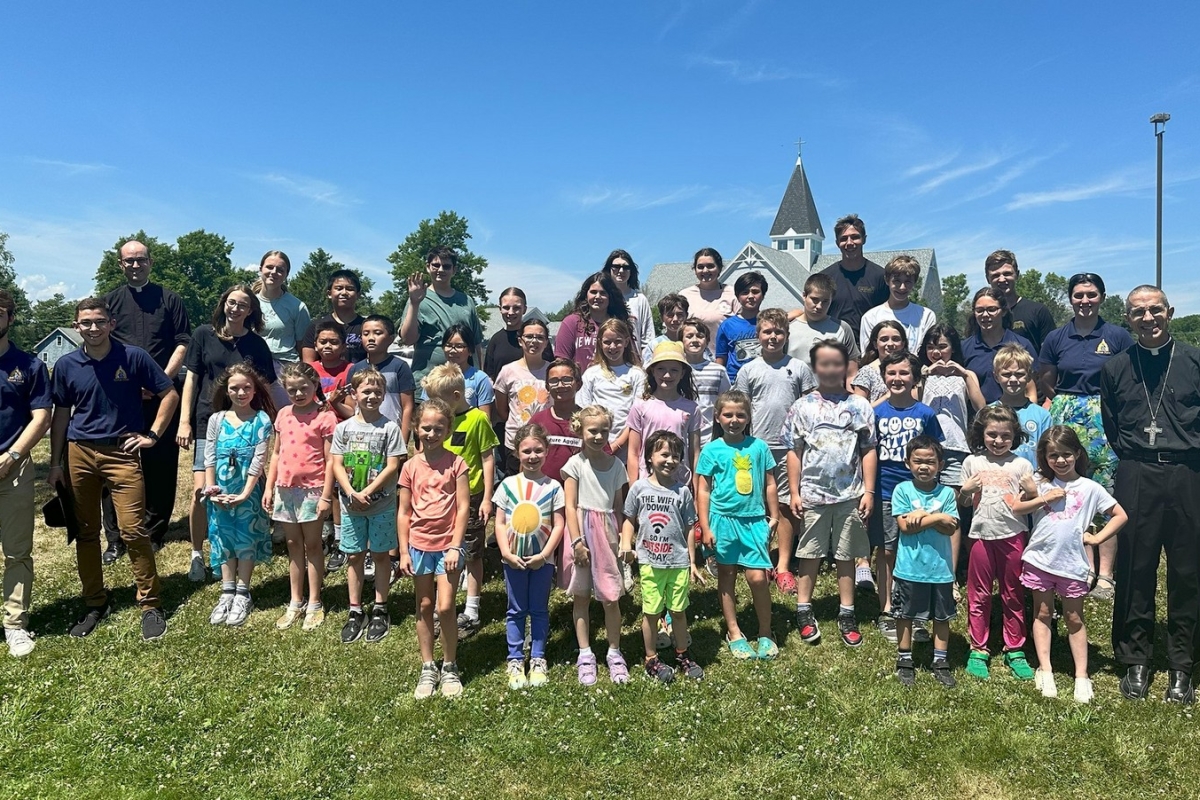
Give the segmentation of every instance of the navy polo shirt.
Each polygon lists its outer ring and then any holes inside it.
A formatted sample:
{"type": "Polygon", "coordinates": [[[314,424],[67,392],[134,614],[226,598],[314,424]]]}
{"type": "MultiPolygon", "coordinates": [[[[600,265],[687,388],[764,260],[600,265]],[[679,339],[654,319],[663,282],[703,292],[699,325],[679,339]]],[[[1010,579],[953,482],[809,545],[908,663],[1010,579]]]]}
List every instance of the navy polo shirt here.
{"type": "Polygon", "coordinates": [[[1018,344],[1030,354],[1034,361],[1031,378],[1035,377],[1038,367],[1038,355],[1033,346],[1026,338],[1006,329],[999,343],[994,347],[990,347],[983,341],[978,332],[962,341],[962,348],[965,367],[975,373],[978,378],[983,396],[989,404],[999,400],[1003,393],[993,374],[993,360],[997,351],[1008,344],[1018,344]]]}
{"type": "Polygon", "coordinates": [[[26,426],[31,422],[33,409],[47,409],[51,407],[51,398],[49,376],[45,365],[37,358],[11,345],[0,358],[0,452],[6,451],[13,446],[26,426]]]}
{"type": "Polygon", "coordinates": [[[83,347],[62,356],[55,364],[51,385],[54,404],[58,407],[74,408],[67,433],[68,440],[92,440],[110,438],[145,431],[142,409],[142,389],[157,395],[172,387],[172,382],[146,351],[134,346],[126,345],[112,339],[110,352],[100,360],[89,357],[83,347]]]}
{"type": "Polygon", "coordinates": [[[1043,365],[1055,367],[1057,371],[1056,393],[1086,396],[1098,396],[1100,392],[1100,374],[1104,364],[1113,356],[1133,346],[1134,342],[1132,335],[1120,326],[1106,322],[1101,318],[1092,332],[1085,335],[1077,332],[1073,319],[1049,334],[1042,346],[1039,359],[1043,365]]]}

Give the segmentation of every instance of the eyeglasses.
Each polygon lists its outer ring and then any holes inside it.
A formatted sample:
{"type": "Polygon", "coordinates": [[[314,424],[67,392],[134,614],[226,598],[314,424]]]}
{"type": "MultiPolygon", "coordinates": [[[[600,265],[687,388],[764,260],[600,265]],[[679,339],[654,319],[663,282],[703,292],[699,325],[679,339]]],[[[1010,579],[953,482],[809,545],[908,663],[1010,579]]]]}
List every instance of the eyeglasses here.
{"type": "Polygon", "coordinates": [[[548,387],[552,388],[557,387],[568,387],[575,384],[575,377],[567,377],[565,378],[548,379],[546,383],[548,387]]]}
{"type": "Polygon", "coordinates": [[[226,300],[226,308],[233,310],[248,310],[251,308],[251,304],[233,300],[226,300]]]}
{"type": "Polygon", "coordinates": [[[443,344],[443,349],[446,351],[464,351],[468,349],[466,345],[461,343],[455,344],[453,343],[443,344]]]}
{"type": "Polygon", "coordinates": [[[140,257],[136,258],[120,259],[120,264],[125,267],[142,267],[147,266],[151,263],[149,257],[140,257]]]}
{"type": "Polygon", "coordinates": [[[547,341],[547,337],[539,335],[526,335],[522,337],[525,342],[533,344],[538,343],[543,343],[547,341]]]}
{"type": "Polygon", "coordinates": [[[82,329],[99,329],[109,325],[109,320],[82,320],[75,323],[76,327],[82,329]]]}
{"type": "Polygon", "coordinates": [[[994,316],[1002,313],[1002,309],[999,305],[994,307],[974,307],[974,313],[978,315],[983,315],[994,316]]]}

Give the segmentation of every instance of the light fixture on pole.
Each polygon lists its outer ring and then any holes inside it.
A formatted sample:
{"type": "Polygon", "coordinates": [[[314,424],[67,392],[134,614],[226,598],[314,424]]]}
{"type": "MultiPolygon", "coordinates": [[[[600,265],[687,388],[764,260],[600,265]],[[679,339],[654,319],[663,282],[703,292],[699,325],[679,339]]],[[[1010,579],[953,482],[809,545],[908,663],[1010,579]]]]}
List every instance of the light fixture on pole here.
{"type": "Polygon", "coordinates": [[[1157,113],[1150,118],[1150,122],[1154,125],[1155,136],[1157,140],[1157,206],[1156,229],[1156,286],[1162,289],[1162,204],[1163,182],[1163,134],[1166,124],[1170,118],[1169,113],[1157,113]]]}

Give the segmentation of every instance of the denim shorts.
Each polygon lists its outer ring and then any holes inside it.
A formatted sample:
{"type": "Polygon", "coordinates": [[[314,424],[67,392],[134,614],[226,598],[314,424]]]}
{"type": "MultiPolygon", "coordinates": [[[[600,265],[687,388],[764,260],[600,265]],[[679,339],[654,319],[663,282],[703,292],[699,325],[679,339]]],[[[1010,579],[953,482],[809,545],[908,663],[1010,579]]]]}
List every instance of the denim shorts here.
{"type": "MultiPolygon", "coordinates": [[[[445,551],[425,551],[409,546],[409,552],[414,576],[427,575],[446,575],[445,560],[445,551]]],[[[463,563],[460,558],[459,569],[462,569],[463,563]]]]}
{"type": "Polygon", "coordinates": [[[194,439],[194,451],[192,468],[193,472],[205,472],[205,455],[206,439],[194,439]]]}

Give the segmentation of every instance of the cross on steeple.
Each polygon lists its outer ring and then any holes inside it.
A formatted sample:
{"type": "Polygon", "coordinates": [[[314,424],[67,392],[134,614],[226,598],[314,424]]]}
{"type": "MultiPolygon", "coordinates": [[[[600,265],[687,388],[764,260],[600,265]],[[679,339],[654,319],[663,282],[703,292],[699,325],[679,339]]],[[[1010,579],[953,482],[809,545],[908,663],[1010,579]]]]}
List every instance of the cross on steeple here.
{"type": "Polygon", "coordinates": [[[802,147],[805,142],[804,142],[802,138],[797,140],[794,144],[796,144],[798,152],[798,157],[802,156],[802,147]]]}

